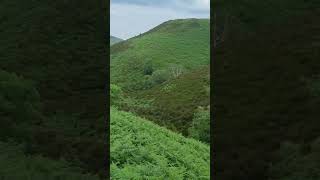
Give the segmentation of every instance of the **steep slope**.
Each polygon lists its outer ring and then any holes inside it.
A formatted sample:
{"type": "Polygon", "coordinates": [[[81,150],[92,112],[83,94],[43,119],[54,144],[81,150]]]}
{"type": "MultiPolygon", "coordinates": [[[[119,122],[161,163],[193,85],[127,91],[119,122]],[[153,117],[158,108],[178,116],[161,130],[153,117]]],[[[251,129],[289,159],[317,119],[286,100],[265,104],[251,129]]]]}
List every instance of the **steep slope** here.
{"type": "Polygon", "coordinates": [[[188,136],[188,128],[190,127],[194,113],[198,106],[209,106],[209,81],[210,77],[209,73],[210,53],[210,23],[209,19],[179,19],[166,22],[143,34],[117,44],[111,47],[111,82],[121,87],[128,97],[137,99],[142,103],[127,103],[120,107],[127,111],[133,111],[138,114],[161,125],[181,133],[188,136]],[[141,105],[146,103],[151,101],[150,106],[141,105]]]}
{"type": "Polygon", "coordinates": [[[131,110],[136,110],[138,114],[143,116],[154,121],[159,124],[170,128],[173,130],[183,133],[184,135],[188,135],[188,128],[190,127],[195,111],[199,106],[203,107],[207,107],[210,103],[210,73],[209,66],[206,66],[189,71],[175,79],[170,80],[147,90],[143,90],[136,93],[134,97],[148,101],[152,101],[152,107],[148,109],[135,109],[130,106],[131,110]]]}
{"type": "Polygon", "coordinates": [[[144,119],[138,117],[130,113],[120,111],[113,107],[111,109],[111,153],[111,175],[112,179],[196,179],[210,179],[210,153],[209,146],[192,139],[188,139],[178,134],[176,134],[164,128],[162,128],[144,119]]]}
{"type": "Polygon", "coordinates": [[[181,69],[188,70],[194,69],[209,64],[210,32],[208,19],[181,19],[166,22],[141,35],[115,45],[111,47],[111,82],[119,85],[127,90],[143,90],[146,77],[145,75],[149,75],[157,71],[165,70],[172,66],[179,66],[181,69]],[[147,71],[150,66],[152,67],[152,72],[147,71]]]}
{"type": "Polygon", "coordinates": [[[122,39],[112,36],[110,36],[110,46],[111,46],[124,40],[122,40],[122,39]]]}

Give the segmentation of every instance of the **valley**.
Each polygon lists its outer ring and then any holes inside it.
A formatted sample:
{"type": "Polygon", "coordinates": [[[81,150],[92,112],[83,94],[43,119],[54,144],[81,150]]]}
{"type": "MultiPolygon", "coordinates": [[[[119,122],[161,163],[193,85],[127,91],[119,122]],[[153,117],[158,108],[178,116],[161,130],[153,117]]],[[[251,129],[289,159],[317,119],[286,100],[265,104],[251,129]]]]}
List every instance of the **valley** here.
{"type": "Polygon", "coordinates": [[[111,161],[111,176],[115,179],[122,179],[126,177],[172,179],[194,179],[200,177],[204,179],[210,179],[210,120],[209,116],[210,94],[210,55],[210,23],[208,19],[179,19],[165,22],[145,33],[114,45],[110,47],[111,94],[111,161]]]}

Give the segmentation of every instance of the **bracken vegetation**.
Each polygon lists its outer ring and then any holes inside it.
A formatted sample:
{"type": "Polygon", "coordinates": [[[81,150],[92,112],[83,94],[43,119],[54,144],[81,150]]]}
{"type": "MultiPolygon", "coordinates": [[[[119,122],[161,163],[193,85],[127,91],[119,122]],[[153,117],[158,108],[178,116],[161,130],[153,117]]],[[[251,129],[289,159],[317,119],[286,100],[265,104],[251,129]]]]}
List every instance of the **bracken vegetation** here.
{"type": "Polygon", "coordinates": [[[191,125],[193,115],[199,106],[205,107],[209,105],[209,96],[210,78],[209,74],[210,32],[208,19],[181,19],[166,22],[143,34],[117,44],[111,47],[111,82],[121,88],[124,93],[124,96],[141,101],[150,102],[149,108],[138,106],[128,106],[128,103],[123,103],[121,108],[125,110],[129,110],[172,130],[188,135],[188,129],[191,125]]]}
{"type": "Polygon", "coordinates": [[[166,22],[143,34],[111,46],[111,102],[112,106],[111,111],[111,179],[210,179],[210,116],[209,112],[210,96],[209,42],[210,38],[209,19],[180,19],[166,22]]]}
{"type": "Polygon", "coordinates": [[[209,146],[202,143],[196,140],[186,138],[179,134],[174,133],[147,120],[138,117],[131,113],[124,112],[120,111],[115,108],[111,108],[111,147],[110,151],[111,159],[111,173],[112,179],[209,179],[210,175],[210,161],[209,146]]]}

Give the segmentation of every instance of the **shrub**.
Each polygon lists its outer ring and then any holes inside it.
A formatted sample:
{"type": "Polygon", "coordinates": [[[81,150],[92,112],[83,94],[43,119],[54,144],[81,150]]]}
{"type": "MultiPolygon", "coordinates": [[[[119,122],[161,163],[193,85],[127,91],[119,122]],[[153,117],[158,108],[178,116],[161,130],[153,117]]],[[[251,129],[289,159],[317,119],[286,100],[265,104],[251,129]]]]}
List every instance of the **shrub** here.
{"type": "Polygon", "coordinates": [[[118,86],[114,84],[111,84],[110,87],[110,99],[111,105],[116,105],[120,103],[123,97],[123,93],[121,87],[118,86]]]}
{"type": "Polygon", "coordinates": [[[152,75],[152,81],[153,85],[161,84],[162,83],[166,81],[170,78],[170,75],[168,71],[164,70],[157,70],[159,71],[155,71],[152,75]]]}
{"type": "Polygon", "coordinates": [[[153,68],[152,61],[147,61],[144,65],[143,69],[144,73],[144,75],[152,75],[153,71],[154,71],[153,68]]]}
{"type": "Polygon", "coordinates": [[[202,141],[205,142],[210,143],[210,114],[209,109],[210,108],[206,109],[202,107],[199,107],[194,115],[193,121],[191,126],[189,129],[189,136],[202,141]]]}

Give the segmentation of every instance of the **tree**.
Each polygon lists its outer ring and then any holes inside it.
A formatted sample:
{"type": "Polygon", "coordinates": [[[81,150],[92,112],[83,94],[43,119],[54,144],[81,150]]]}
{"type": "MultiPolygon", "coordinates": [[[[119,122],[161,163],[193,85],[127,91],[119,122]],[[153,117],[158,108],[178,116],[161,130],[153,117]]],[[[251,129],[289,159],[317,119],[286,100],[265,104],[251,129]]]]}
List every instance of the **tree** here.
{"type": "Polygon", "coordinates": [[[169,75],[167,71],[165,70],[157,70],[159,71],[155,71],[152,76],[152,81],[153,85],[160,84],[168,80],[169,79],[169,75]]]}

